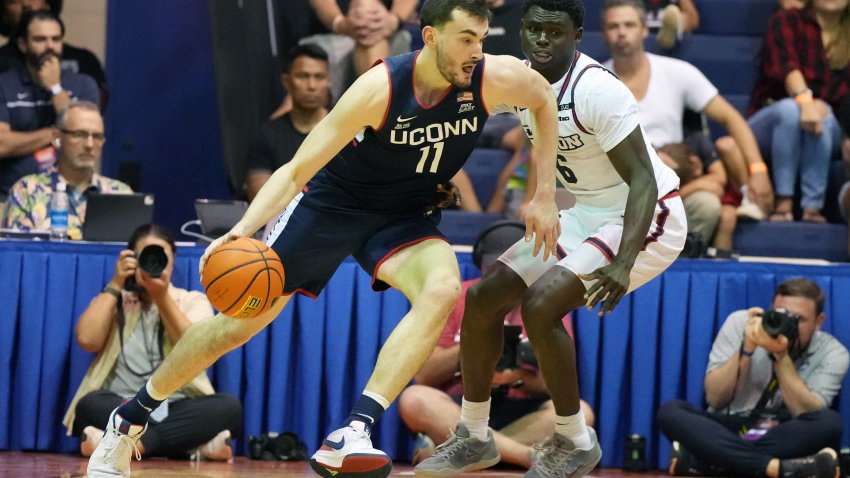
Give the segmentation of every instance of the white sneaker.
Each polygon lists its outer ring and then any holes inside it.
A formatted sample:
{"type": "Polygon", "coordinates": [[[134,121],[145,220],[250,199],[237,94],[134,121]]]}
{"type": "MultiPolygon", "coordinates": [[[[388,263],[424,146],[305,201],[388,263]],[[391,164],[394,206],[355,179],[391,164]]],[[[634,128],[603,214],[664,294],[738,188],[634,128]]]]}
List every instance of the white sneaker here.
{"type": "Polygon", "coordinates": [[[137,460],[141,460],[141,455],[136,445],[139,439],[145,431],[147,426],[131,424],[116,413],[117,409],[112,412],[104,435],[91,457],[88,464],[87,473],[88,478],[119,477],[130,477],[130,466],[131,460],[134,452],[137,460]]]}
{"type": "Polygon", "coordinates": [[[350,426],[346,426],[331,433],[323,442],[322,447],[311,457],[310,464],[315,472],[325,478],[359,477],[366,478],[386,478],[392,469],[392,461],[385,453],[380,450],[373,448],[369,435],[364,431],[356,429],[350,426]]]}
{"type": "Polygon", "coordinates": [[[231,444],[231,434],[229,430],[223,430],[212,439],[197,449],[190,453],[190,459],[195,460],[223,461],[232,462],[233,452],[231,444]]]}
{"type": "Polygon", "coordinates": [[[662,11],[661,20],[662,23],[656,37],[657,42],[662,49],[667,50],[672,49],[681,38],[683,24],[682,13],[678,6],[670,4],[662,11]]]}
{"type": "Polygon", "coordinates": [[[742,196],[741,204],[737,209],[737,215],[739,220],[750,221],[754,221],[756,222],[764,220],[765,214],[759,206],[749,198],[747,186],[742,186],[741,190],[742,196]]]}

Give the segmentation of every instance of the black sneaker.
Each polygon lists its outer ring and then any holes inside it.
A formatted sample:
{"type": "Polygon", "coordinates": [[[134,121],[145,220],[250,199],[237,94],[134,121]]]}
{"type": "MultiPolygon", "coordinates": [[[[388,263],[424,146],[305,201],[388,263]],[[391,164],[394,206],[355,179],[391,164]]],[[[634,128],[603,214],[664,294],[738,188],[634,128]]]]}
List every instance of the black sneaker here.
{"type": "Polygon", "coordinates": [[[717,468],[707,465],[694,456],[690,451],[685,448],[677,441],[673,441],[670,457],[670,462],[668,472],[671,476],[718,476],[723,474],[717,468]]]}
{"type": "Polygon", "coordinates": [[[824,448],[816,454],[800,458],[788,459],[784,459],[780,461],[780,470],[779,474],[780,478],[837,478],[841,475],[838,465],[838,455],[836,451],[831,448],[824,448]]]}

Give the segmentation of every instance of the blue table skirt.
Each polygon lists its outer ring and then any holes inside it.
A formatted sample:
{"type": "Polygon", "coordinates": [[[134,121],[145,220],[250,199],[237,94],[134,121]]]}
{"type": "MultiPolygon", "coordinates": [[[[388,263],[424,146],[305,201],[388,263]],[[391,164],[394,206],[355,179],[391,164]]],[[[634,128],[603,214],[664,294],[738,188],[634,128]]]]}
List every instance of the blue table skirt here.
{"type": "MultiPolygon", "coordinates": [[[[626,298],[614,313],[602,320],[582,309],[575,320],[580,370],[581,394],[597,411],[599,436],[604,450],[603,467],[621,467],[625,436],[636,432],[646,437],[649,464],[666,466],[670,448],[654,424],[654,412],[661,402],[678,397],[700,405],[703,400],[703,378],[711,343],[724,318],[732,311],[755,305],[768,306],[775,286],[786,278],[802,274],[817,281],[827,292],[827,319],[823,329],[850,345],[850,266],[802,266],[681,260],[660,277],[626,298]]],[[[395,290],[380,294],[372,292],[369,277],[349,258],[317,301],[298,296],[272,325],[242,347],[224,356],[208,371],[217,389],[241,398],[245,411],[244,436],[270,431],[296,431],[312,451],[326,434],[343,420],[368,379],[381,345],[409,307],[404,297],[395,290]]],[[[76,346],[73,330],[78,317],[111,276],[120,245],[8,241],[0,241],[0,450],[75,451],[78,439],[65,437],[60,418],[93,357],[76,346]]],[[[412,442],[393,405],[375,431],[375,445],[401,461],[408,459],[412,442]]],[[[180,287],[200,290],[197,263],[202,247],[181,247],[177,254],[173,282],[180,287]]],[[[850,380],[845,380],[839,408],[845,423],[844,444],[850,443],[850,380]]],[[[464,279],[478,275],[467,252],[457,254],[464,279]]]]}

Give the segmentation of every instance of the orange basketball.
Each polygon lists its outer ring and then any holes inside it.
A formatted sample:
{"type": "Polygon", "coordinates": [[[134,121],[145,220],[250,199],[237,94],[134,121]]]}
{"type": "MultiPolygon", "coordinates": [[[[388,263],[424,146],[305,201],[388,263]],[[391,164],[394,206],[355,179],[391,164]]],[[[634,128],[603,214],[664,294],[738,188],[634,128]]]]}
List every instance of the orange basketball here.
{"type": "Polygon", "coordinates": [[[274,301],[283,294],[284,280],[284,272],[282,264],[276,252],[260,241],[243,237],[226,243],[220,246],[211,253],[203,270],[202,284],[211,303],[221,313],[234,318],[253,318],[269,310],[274,301]]]}

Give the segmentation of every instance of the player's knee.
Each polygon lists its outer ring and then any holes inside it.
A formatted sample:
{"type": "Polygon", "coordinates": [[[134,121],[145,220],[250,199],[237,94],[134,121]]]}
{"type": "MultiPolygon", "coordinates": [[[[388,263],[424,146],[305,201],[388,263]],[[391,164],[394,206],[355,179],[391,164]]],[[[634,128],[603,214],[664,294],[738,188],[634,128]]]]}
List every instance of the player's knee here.
{"type": "Polygon", "coordinates": [[[427,305],[438,313],[437,315],[448,315],[455,306],[460,296],[462,288],[459,279],[455,277],[442,277],[436,280],[429,280],[417,300],[427,305]]]}
{"type": "Polygon", "coordinates": [[[556,322],[560,321],[560,316],[552,308],[551,301],[546,300],[545,296],[531,289],[524,297],[521,309],[524,326],[529,337],[533,342],[535,337],[550,333],[553,326],[556,322]]]}

